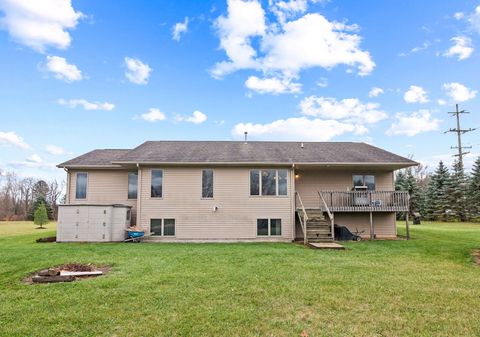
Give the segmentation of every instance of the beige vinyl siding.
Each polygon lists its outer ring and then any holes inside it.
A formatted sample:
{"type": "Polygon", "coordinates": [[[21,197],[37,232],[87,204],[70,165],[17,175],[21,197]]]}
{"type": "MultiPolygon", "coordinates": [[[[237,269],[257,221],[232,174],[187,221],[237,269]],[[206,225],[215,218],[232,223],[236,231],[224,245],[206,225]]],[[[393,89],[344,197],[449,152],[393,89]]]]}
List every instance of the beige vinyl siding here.
{"type": "MultiPolygon", "coordinates": [[[[335,213],[335,223],[342,226],[346,226],[350,231],[355,232],[358,228],[358,232],[365,231],[360,235],[367,238],[370,237],[370,216],[368,212],[364,213],[335,213]]],[[[394,212],[382,213],[375,213],[374,211],[373,216],[374,231],[377,238],[392,238],[396,237],[396,229],[395,214],[394,212]]]]}
{"type": "Polygon", "coordinates": [[[357,174],[370,175],[375,175],[376,190],[383,190],[394,191],[393,171],[382,171],[369,168],[345,169],[337,168],[339,169],[305,170],[301,170],[296,172],[298,176],[295,181],[295,190],[299,193],[306,208],[318,208],[320,200],[317,192],[321,190],[351,191],[353,185],[353,175],[357,174]]]}
{"type": "Polygon", "coordinates": [[[176,239],[190,239],[205,240],[214,239],[237,240],[293,240],[293,216],[291,179],[288,179],[288,196],[250,196],[250,168],[220,167],[214,167],[214,197],[210,199],[202,199],[201,179],[202,167],[154,167],[163,169],[163,198],[150,198],[151,168],[141,167],[141,174],[141,208],[139,225],[148,231],[150,224],[150,219],[161,218],[173,218],[176,222],[176,239]],[[282,236],[257,237],[257,218],[279,218],[282,222],[282,236]],[[213,212],[216,205],[217,211],[213,212]]]}
{"type": "Polygon", "coordinates": [[[68,189],[69,193],[69,204],[122,204],[132,206],[132,224],[135,224],[137,204],[137,199],[128,199],[128,170],[70,170],[68,175],[69,179],[69,184],[68,189]],[[76,199],[76,172],[84,172],[88,173],[87,182],[87,195],[85,199],[76,199]]]}

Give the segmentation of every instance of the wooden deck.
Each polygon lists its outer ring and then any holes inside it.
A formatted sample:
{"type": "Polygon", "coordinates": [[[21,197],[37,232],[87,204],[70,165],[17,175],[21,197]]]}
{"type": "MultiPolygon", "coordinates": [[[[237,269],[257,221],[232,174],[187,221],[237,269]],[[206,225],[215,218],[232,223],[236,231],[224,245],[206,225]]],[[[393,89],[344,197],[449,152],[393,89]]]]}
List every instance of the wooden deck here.
{"type": "Polygon", "coordinates": [[[322,195],[328,208],[332,212],[404,212],[409,210],[409,197],[408,192],[404,191],[320,191],[319,193],[322,195]]]}

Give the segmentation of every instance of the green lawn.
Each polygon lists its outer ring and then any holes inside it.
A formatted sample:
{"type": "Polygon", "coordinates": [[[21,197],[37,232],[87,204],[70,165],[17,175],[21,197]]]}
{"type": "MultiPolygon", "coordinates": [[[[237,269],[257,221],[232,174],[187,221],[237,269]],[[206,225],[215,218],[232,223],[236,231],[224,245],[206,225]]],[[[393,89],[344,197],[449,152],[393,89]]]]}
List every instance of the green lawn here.
{"type": "Polygon", "coordinates": [[[53,234],[53,230],[36,230],[33,225],[0,222],[0,336],[299,336],[304,329],[310,336],[480,336],[480,267],[474,265],[469,254],[472,249],[480,247],[480,224],[447,224],[429,223],[412,227],[412,240],[384,241],[349,243],[346,251],[320,251],[293,244],[79,244],[34,243],[36,238],[53,234]],[[109,275],[73,283],[42,285],[25,285],[20,280],[30,271],[72,261],[112,265],[114,270],[109,275]]]}

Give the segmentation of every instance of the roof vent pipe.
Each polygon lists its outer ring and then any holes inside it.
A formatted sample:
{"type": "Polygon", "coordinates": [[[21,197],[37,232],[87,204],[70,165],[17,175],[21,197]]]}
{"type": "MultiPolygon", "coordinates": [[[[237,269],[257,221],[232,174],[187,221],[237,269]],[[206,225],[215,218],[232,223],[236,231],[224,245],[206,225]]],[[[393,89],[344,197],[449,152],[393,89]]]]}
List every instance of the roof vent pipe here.
{"type": "Polygon", "coordinates": [[[301,146],[302,150],[304,147],[304,143],[302,141],[301,146]]]}
{"type": "Polygon", "coordinates": [[[245,145],[247,143],[247,139],[248,133],[246,130],[244,133],[244,139],[245,145]]]}

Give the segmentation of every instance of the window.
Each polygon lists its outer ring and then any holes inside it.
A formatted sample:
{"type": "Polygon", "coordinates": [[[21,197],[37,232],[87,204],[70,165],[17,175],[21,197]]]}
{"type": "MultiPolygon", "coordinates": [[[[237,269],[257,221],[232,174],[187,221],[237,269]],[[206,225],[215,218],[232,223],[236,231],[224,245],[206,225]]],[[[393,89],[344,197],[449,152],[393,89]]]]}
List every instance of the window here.
{"type": "Polygon", "coordinates": [[[86,199],[87,191],[88,174],[86,173],[77,173],[76,176],[76,199],[86,199]]]}
{"type": "Polygon", "coordinates": [[[262,170],[262,195],[276,195],[276,170],[268,169],[270,170],[262,170]]]}
{"type": "Polygon", "coordinates": [[[175,219],[164,219],[164,236],[174,236],[175,234],[175,219]]]}
{"type": "Polygon", "coordinates": [[[260,170],[251,170],[250,173],[250,195],[260,195],[260,187],[259,174],[260,170]]]}
{"type": "Polygon", "coordinates": [[[260,236],[280,236],[281,234],[281,219],[257,219],[257,235],[260,236]]]}
{"type": "Polygon", "coordinates": [[[175,236],[175,219],[151,219],[150,222],[150,232],[155,236],[175,236]]]}
{"type": "Polygon", "coordinates": [[[128,175],[128,199],[137,199],[137,193],[138,177],[138,173],[136,172],[129,172],[128,175]]]}
{"type": "Polygon", "coordinates": [[[155,169],[151,171],[151,197],[154,198],[160,198],[162,197],[163,177],[163,170],[155,169]]]}
{"type": "Polygon", "coordinates": [[[287,170],[264,169],[262,170],[250,170],[250,196],[287,196],[288,174],[287,170]]]}
{"type": "Polygon", "coordinates": [[[202,170],[202,198],[213,198],[213,170],[211,169],[206,169],[202,170]]]}
{"type": "Polygon", "coordinates": [[[162,234],[162,219],[151,219],[150,224],[150,232],[153,234],[151,235],[156,235],[161,236],[162,234]]]}
{"type": "Polygon", "coordinates": [[[373,175],[353,175],[353,183],[354,187],[357,186],[366,186],[368,190],[375,190],[375,176],[373,175]]]}

